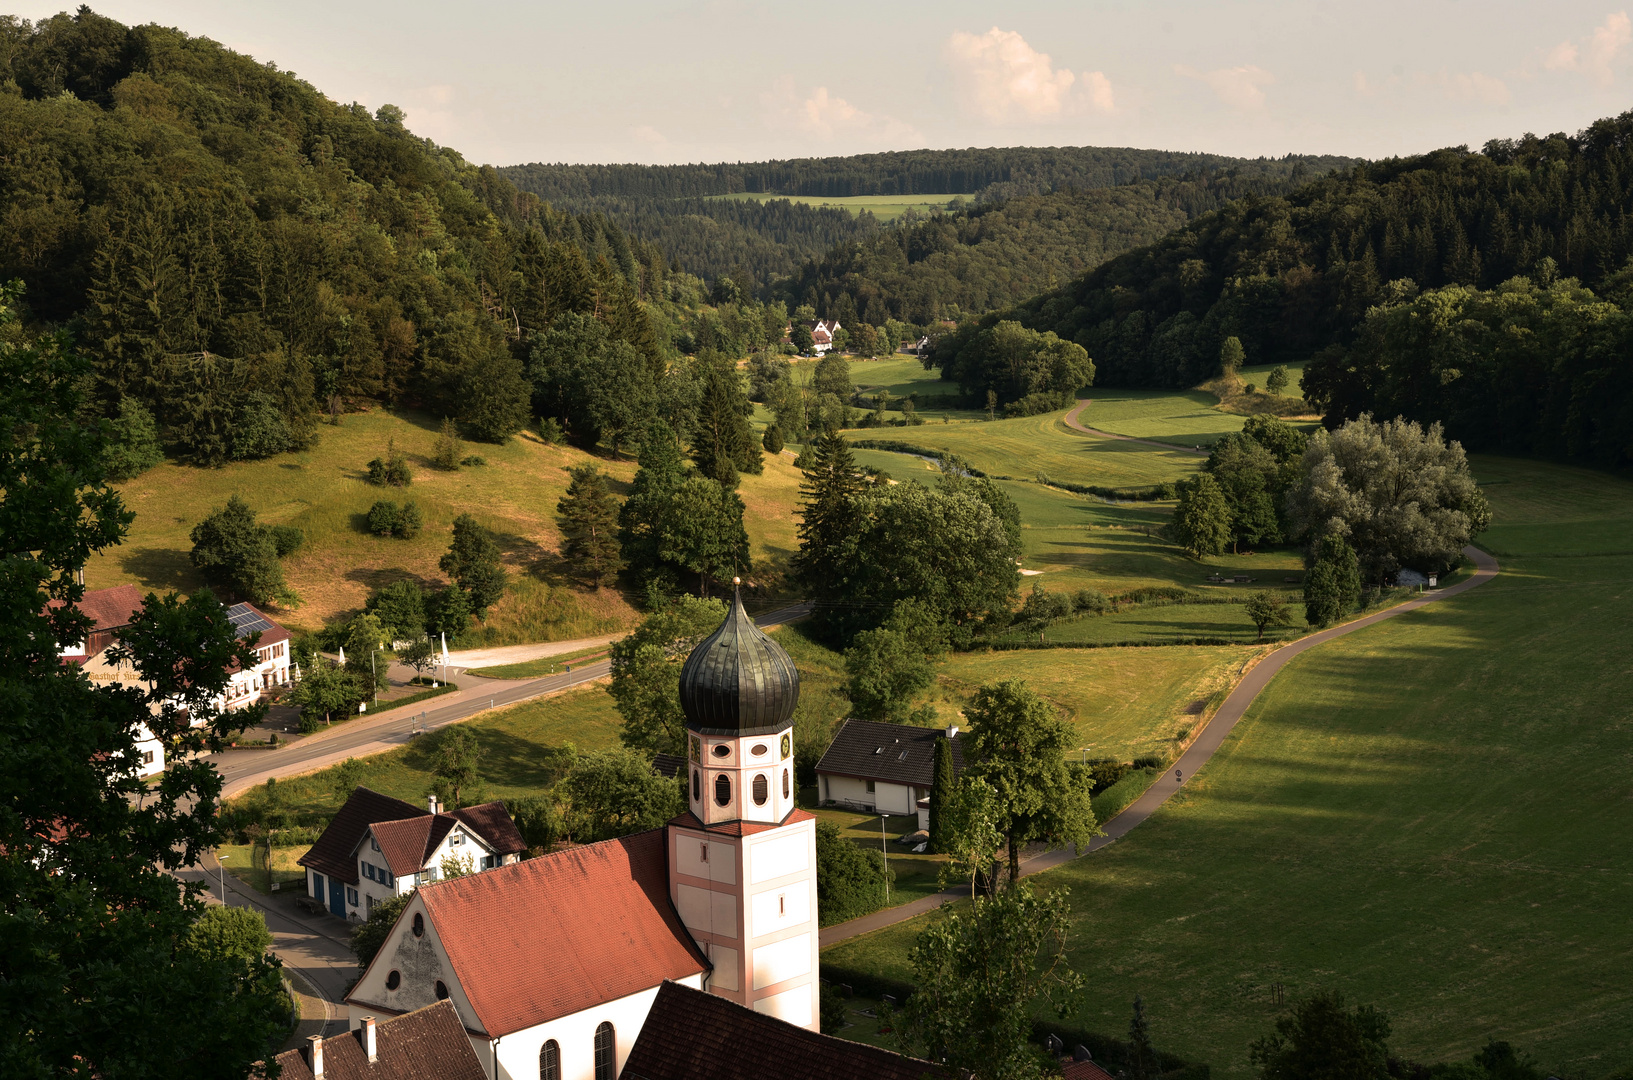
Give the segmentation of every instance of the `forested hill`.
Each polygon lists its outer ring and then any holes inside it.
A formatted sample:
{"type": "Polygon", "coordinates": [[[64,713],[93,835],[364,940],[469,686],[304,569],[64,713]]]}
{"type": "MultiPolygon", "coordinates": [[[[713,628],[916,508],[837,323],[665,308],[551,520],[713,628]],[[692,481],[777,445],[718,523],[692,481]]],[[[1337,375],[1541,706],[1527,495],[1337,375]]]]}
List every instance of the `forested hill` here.
{"type": "MultiPolygon", "coordinates": [[[[1633,248],[1633,113],[1599,122],[1578,134],[1493,141],[1477,153],[1461,148],[1366,164],[1312,181],[1288,195],[1231,202],[1151,245],[1127,252],[1069,283],[981,321],[990,325],[1005,317],[1084,345],[1096,363],[1098,383],[1125,386],[1191,386],[1217,372],[1223,339],[1237,336],[1252,364],[1314,360],[1303,379],[1306,396],[1327,408],[1330,423],[1369,410],[1448,422],[1451,432],[1474,446],[1591,455],[1618,461],[1633,460],[1633,337],[1627,315],[1627,264],[1633,248]]],[[[973,322],[939,343],[935,360],[957,380],[980,330],[973,322]]]]}
{"type": "Polygon", "coordinates": [[[796,268],[775,290],[793,307],[804,303],[844,324],[862,319],[876,326],[891,318],[923,325],[1003,308],[1074,277],[1131,248],[1152,243],[1200,214],[1250,194],[1274,194],[1301,186],[1303,174],[1295,167],[1279,178],[1262,172],[1233,170],[1094,189],[1070,189],[983,203],[922,219],[908,219],[861,240],[844,243],[796,268]]]}
{"type": "Polygon", "coordinates": [[[529,337],[562,311],[587,310],[660,367],[662,349],[640,300],[660,289],[667,261],[600,216],[566,214],[403,128],[401,111],[339,105],[291,75],[203,39],[155,26],[127,27],[83,9],[34,24],[0,18],[0,282],[22,279],[27,308],[36,320],[74,325],[80,348],[96,361],[101,403],[111,414],[127,396],[153,410],[175,446],[202,462],[235,455],[234,432],[269,431],[259,448],[309,439],[318,414],[361,399],[408,397],[468,420],[480,435],[525,424],[530,387],[521,371],[529,337]]]}
{"type": "Polygon", "coordinates": [[[869,195],[959,194],[1003,198],[1068,189],[1111,187],[1136,181],[1232,169],[1276,179],[1289,175],[1314,176],[1350,164],[1352,159],[1293,155],[1280,159],[1243,159],[1207,154],[1126,148],[1084,147],[1045,148],[1011,147],[903,151],[839,157],[796,159],[763,162],[659,166],[625,164],[603,165],[532,164],[507,167],[500,171],[522,189],[554,202],[603,196],[674,198],[759,192],[827,198],[869,195]]]}
{"type": "MultiPolygon", "coordinates": [[[[1234,194],[1282,192],[1308,178],[1352,164],[1354,159],[1316,156],[1241,159],[1205,154],[1102,147],[925,150],[754,163],[667,166],[530,164],[498,170],[520,188],[567,210],[603,213],[632,234],[659,245],[676,265],[710,280],[724,274],[760,291],[841,245],[870,238],[882,230],[872,216],[790,202],[733,200],[722,196],[759,192],[798,197],[962,195],[978,204],[1069,191],[1084,191],[1183,179],[1193,190],[1178,199],[1193,214],[1218,203],[1209,200],[1224,185],[1234,194]]],[[[1029,284],[1019,293],[998,292],[1005,302],[1023,295],[1048,279],[1022,268],[1016,276],[1029,284]]],[[[1093,259],[1056,268],[1063,275],[1099,260],[1093,259]]],[[[1045,247],[1060,248],[1064,237],[1039,237],[1045,247]]],[[[969,311],[972,295],[946,299],[969,311]]],[[[1110,252],[1121,249],[1102,239],[1093,246],[1110,252]]],[[[1140,234],[1141,239],[1161,235],[1161,229],[1140,234]]]]}

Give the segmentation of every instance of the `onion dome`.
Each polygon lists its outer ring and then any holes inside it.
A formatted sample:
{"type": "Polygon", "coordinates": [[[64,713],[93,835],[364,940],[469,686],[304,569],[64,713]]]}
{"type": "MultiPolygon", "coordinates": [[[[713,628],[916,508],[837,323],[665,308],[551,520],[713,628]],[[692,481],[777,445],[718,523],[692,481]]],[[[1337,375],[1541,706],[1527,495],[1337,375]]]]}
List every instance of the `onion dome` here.
{"type": "Polygon", "coordinates": [[[705,735],[737,737],[773,734],[788,728],[798,700],[799,684],[797,669],[787,653],[755,625],[741,604],[740,595],[734,594],[731,610],[721,627],[692,650],[682,669],[679,688],[680,702],[690,730],[705,735]]]}

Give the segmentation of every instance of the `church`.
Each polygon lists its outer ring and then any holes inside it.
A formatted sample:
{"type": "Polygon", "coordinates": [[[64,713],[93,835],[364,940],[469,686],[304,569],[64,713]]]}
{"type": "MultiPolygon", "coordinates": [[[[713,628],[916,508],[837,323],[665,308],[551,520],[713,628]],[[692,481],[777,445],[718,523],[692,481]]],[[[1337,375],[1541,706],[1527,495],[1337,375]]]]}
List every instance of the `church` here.
{"type": "Polygon", "coordinates": [[[799,1028],[818,1031],[818,932],[814,817],[796,807],[792,730],[800,680],[789,654],[756,627],[737,596],[724,623],[692,651],[683,667],[679,691],[687,729],[687,810],[660,829],[583,846],[420,887],[346,1000],[352,1029],[368,1017],[394,1017],[447,999],[452,1003],[489,1080],[613,1080],[620,1075],[665,981],[706,992],[799,1028]]]}

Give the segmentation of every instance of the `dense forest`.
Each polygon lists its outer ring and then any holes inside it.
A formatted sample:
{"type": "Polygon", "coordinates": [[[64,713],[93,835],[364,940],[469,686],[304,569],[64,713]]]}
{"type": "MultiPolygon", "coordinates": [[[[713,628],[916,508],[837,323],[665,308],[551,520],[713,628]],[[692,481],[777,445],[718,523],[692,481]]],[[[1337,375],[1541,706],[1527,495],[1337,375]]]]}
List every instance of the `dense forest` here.
{"type": "MultiPolygon", "coordinates": [[[[1117,199],[1104,224],[1119,234],[1094,241],[1095,248],[1111,253],[1162,235],[1172,225],[1164,215],[1176,208],[1191,217],[1240,194],[1283,192],[1314,176],[1352,164],[1352,158],[1292,156],[1280,159],[1237,159],[1213,155],[1101,147],[928,150],[744,164],[658,166],[530,164],[499,169],[506,180],[562,209],[605,214],[631,234],[658,245],[677,267],[710,280],[723,274],[754,290],[764,290],[783,277],[822,278],[824,257],[839,244],[841,260],[850,243],[892,233],[866,212],[857,215],[780,200],[733,200],[719,197],[747,192],[827,198],[863,195],[961,195],[982,204],[1054,194],[1134,186],[1138,194],[1117,199]],[[1118,220],[1133,206],[1142,223],[1137,235],[1128,239],[1118,220]]],[[[1045,227],[1023,241],[1059,249],[1074,242],[1045,227]]],[[[1029,286],[1017,292],[999,287],[1000,302],[1008,303],[1047,285],[1047,274],[1029,277],[1029,286]]],[[[971,296],[945,298],[964,312],[985,310],[971,296]]],[[[1098,261],[1055,268],[1062,278],[1098,261]]],[[[914,302],[906,300],[891,311],[900,318],[914,302]]],[[[794,301],[816,303],[801,289],[794,301]]],[[[1080,208],[1063,202],[1059,215],[1080,208]]]]}
{"type": "Polygon", "coordinates": [[[1090,352],[1102,383],[1126,386],[1190,386],[1216,373],[1224,339],[1239,338],[1249,364],[1313,360],[1304,377],[1305,393],[1334,423],[1368,410],[1448,422],[1450,433],[1477,448],[1506,448],[1630,459],[1630,400],[1626,265],[1633,248],[1633,114],[1623,114],[1570,137],[1561,134],[1491,142],[1479,153],[1458,147],[1410,158],[1370,163],[1317,179],[1284,196],[1246,198],[1223,206],[1149,246],[1124,253],[1069,283],[965,325],[939,342],[934,358],[947,378],[979,385],[979,367],[967,373],[961,356],[985,329],[1005,319],[1076,342],[1090,352]]]}
{"type": "Polygon", "coordinates": [[[1241,196],[1280,194],[1301,185],[1307,172],[1297,165],[1281,173],[1237,169],[1092,189],[1069,188],[1047,194],[1023,195],[902,222],[867,239],[843,244],[799,267],[775,289],[789,304],[806,304],[846,325],[861,319],[878,326],[889,318],[925,325],[938,320],[953,320],[1009,306],[1080,274],[1126,250],[1154,242],[1198,216],[1241,196]]]}
{"type": "Polygon", "coordinates": [[[303,445],[315,437],[318,418],[366,400],[411,401],[463,420],[478,437],[501,438],[524,426],[537,388],[528,371],[535,339],[565,313],[583,313],[640,356],[653,378],[661,378],[672,335],[664,325],[670,292],[665,258],[599,215],[564,213],[403,128],[401,110],[339,105],[295,77],[201,38],[154,26],[128,27],[84,9],[37,23],[0,18],[0,280],[22,280],[27,313],[38,324],[69,326],[96,368],[93,398],[107,415],[150,412],[174,449],[204,464],[303,445]]]}

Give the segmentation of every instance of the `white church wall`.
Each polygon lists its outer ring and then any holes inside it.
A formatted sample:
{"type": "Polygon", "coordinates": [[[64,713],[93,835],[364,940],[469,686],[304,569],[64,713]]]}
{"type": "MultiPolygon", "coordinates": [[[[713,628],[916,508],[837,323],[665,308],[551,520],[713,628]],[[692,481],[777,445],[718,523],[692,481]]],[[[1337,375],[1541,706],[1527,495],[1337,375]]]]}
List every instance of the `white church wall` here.
{"type": "Polygon", "coordinates": [[[738,950],[716,943],[711,943],[706,950],[714,969],[709,979],[710,990],[726,990],[736,992],[742,989],[739,978],[739,965],[740,955],[738,950]]]}
{"type": "Polygon", "coordinates": [[[433,1004],[445,995],[452,1000],[461,1019],[467,1028],[481,1030],[475,1014],[457,978],[435,927],[426,915],[423,899],[416,895],[405,907],[380,950],[349,996],[348,1009],[353,1029],[375,1004],[402,1013],[433,1004]],[[416,915],[422,918],[422,934],[414,935],[413,930],[416,915]],[[396,985],[392,986],[392,973],[397,974],[396,985]],[[444,994],[437,992],[440,983],[444,994]]]}
{"type": "Polygon", "coordinates": [[[767,945],[755,947],[753,957],[753,989],[759,990],[811,972],[813,947],[811,934],[804,933],[767,945]]]}
{"type": "Polygon", "coordinates": [[[750,845],[749,861],[751,868],[749,879],[751,884],[760,884],[773,878],[782,877],[807,870],[810,865],[810,852],[811,840],[804,829],[792,834],[780,836],[774,839],[761,840],[750,845]]]}
{"type": "MultiPolygon", "coordinates": [[[[616,1074],[620,1073],[649,1012],[659,987],[655,987],[526,1029],[512,1033],[478,1049],[477,1054],[491,1080],[539,1080],[540,1052],[547,1041],[554,1039],[559,1048],[562,1080],[594,1080],[594,1032],[602,1022],[612,1023],[614,1029],[616,1056],[616,1074]],[[495,1057],[498,1064],[498,1076],[492,1072],[495,1057]]],[[[678,981],[684,986],[702,989],[702,975],[694,975],[678,981]]]]}
{"type": "Polygon", "coordinates": [[[764,937],[810,921],[810,899],[802,881],[785,887],[772,889],[754,894],[750,903],[751,912],[749,936],[755,938],[764,937]]]}
{"type": "Polygon", "coordinates": [[[756,1012],[770,1015],[789,1023],[808,1028],[814,1027],[812,987],[808,983],[756,1001],[753,1006],[756,1012]]]}

